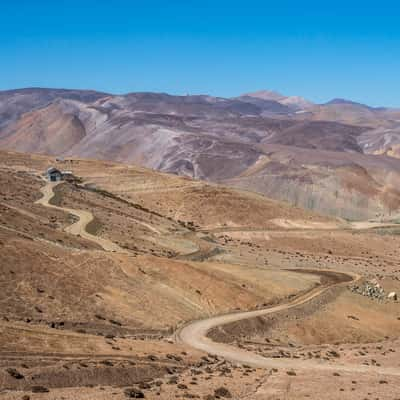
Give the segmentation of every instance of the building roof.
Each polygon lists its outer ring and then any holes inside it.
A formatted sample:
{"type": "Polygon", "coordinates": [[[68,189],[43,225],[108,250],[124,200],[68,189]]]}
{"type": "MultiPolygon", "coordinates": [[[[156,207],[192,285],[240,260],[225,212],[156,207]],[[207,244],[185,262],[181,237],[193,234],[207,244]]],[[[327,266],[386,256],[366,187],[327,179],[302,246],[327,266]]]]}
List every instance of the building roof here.
{"type": "Polygon", "coordinates": [[[61,171],[54,167],[51,167],[47,169],[47,174],[53,174],[57,173],[61,174],[61,171]]]}

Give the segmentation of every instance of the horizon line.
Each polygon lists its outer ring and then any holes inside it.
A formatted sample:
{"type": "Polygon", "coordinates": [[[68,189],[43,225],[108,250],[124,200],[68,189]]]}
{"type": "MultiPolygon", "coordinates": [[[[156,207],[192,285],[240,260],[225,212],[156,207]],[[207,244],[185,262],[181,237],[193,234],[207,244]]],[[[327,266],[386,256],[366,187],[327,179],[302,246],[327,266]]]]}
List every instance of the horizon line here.
{"type": "MultiPolygon", "coordinates": [[[[95,92],[101,94],[115,96],[125,96],[133,94],[161,94],[174,97],[201,96],[205,96],[229,100],[259,92],[268,92],[278,94],[286,98],[291,97],[299,97],[316,105],[326,105],[330,102],[337,100],[341,100],[374,109],[395,109],[400,108],[400,106],[371,106],[366,102],[358,101],[348,98],[338,96],[330,98],[329,100],[322,102],[315,102],[306,97],[302,96],[301,94],[289,95],[282,94],[280,91],[273,89],[260,89],[243,93],[230,97],[226,97],[219,95],[215,95],[207,93],[189,93],[191,92],[182,93],[162,91],[150,91],[142,90],[122,92],[104,91],[106,90],[88,88],[72,87],[61,87],[39,86],[24,86],[20,87],[16,87],[4,89],[0,89],[0,93],[16,91],[33,90],[53,90],[76,91],[95,92]]],[[[279,101],[271,99],[271,101],[275,101],[279,103],[279,101]]]]}

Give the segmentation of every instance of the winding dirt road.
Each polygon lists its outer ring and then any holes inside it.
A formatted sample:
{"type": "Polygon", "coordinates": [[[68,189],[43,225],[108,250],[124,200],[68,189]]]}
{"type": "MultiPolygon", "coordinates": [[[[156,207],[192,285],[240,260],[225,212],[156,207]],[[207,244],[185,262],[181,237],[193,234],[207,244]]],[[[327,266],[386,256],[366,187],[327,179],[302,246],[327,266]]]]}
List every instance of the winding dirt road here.
{"type": "MultiPolygon", "coordinates": [[[[267,315],[286,310],[302,305],[324,294],[326,290],[334,286],[346,284],[357,281],[361,277],[354,274],[336,272],[343,277],[339,283],[335,282],[328,285],[318,287],[288,303],[282,304],[264,309],[245,312],[235,312],[189,323],[182,327],[176,334],[177,341],[202,351],[220,356],[234,363],[245,364],[260,368],[311,369],[363,373],[370,373],[400,376],[400,370],[396,368],[372,367],[371,366],[335,363],[330,363],[319,360],[310,360],[286,359],[267,358],[228,344],[215,342],[207,336],[211,329],[234,322],[267,315]]],[[[94,218],[92,212],[55,206],[49,203],[55,194],[53,188],[59,184],[50,182],[40,189],[44,196],[35,203],[51,208],[67,212],[78,217],[79,220],[65,229],[66,232],[83,237],[98,244],[106,251],[124,253],[130,253],[112,241],[92,235],[86,231],[86,227],[94,218]]]]}
{"type": "Polygon", "coordinates": [[[60,210],[71,214],[79,218],[79,220],[71,225],[64,229],[65,232],[85,238],[101,246],[105,251],[129,254],[129,252],[110,240],[93,235],[87,232],[86,227],[94,218],[93,214],[91,212],[83,210],[79,210],[55,206],[49,203],[55,194],[53,189],[61,182],[49,182],[41,188],[41,192],[44,196],[35,202],[49,208],[60,210]]]}
{"type": "Polygon", "coordinates": [[[330,363],[320,360],[311,360],[287,359],[267,358],[243,349],[224,343],[215,342],[206,335],[214,328],[225,325],[230,323],[267,315],[293,308],[304,304],[319,296],[323,295],[326,290],[334,286],[342,285],[359,280],[361,277],[354,274],[347,274],[337,273],[348,277],[339,283],[335,283],[321,287],[316,288],[288,303],[259,310],[244,312],[235,312],[189,323],[180,329],[176,334],[176,340],[180,342],[202,351],[219,356],[234,363],[244,364],[260,368],[278,368],[295,369],[299,370],[304,369],[315,369],[331,371],[336,371],[364,373],[371,373],[400,376],[400,370],[396,368],[373,367],[369,366],[361,365],[334,363],[330,363]]]}

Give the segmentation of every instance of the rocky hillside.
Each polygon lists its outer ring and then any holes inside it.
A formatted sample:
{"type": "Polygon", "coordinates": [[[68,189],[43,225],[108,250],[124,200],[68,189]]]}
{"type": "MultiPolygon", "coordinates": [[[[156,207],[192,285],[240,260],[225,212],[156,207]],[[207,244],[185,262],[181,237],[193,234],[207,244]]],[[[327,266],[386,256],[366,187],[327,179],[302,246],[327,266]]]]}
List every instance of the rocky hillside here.
{"type": "Polygon", "coordinates": [[[210,181],[223,183],[254,191],[304,207],[350,219],[381,218],[392,218],[397,212],[400,202],[398,187],[400,164],[396,158],[400,152],[400,125],[397,121],[400,111],[382,108],[374,108],[338,98],[324,105],[317,105],[297,96],[289,97],[266,91],[251,93],[231,99],[203,95],[191,96],[176,96],[154,93],[135,93],[116,95],[91,91],[47,89],[22,89],[13,91],[0,92],[0,148],[20,151],[63,156],[76,156],[138,164],[158,170],[210,181]]]}

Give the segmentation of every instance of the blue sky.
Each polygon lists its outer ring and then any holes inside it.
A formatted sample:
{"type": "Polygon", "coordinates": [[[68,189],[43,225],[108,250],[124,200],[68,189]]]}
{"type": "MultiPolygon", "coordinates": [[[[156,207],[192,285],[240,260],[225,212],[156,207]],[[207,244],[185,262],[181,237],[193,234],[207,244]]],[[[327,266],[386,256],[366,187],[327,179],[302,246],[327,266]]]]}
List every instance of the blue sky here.
{"type": "Polygon", "coordinates": [[[25,0],[13,1],[3,0],[0,9],[0,89],[39,86],[43,87],[88,88],[117,93],[136,91],[151,91],[185,94],[205,93],[227,97],[262,89],[273,89],[289,95],[301,95],[317,102],[323,102],[335,97],[343,97],[374,105],[400,106],[400,8],[395,2],[343,1],[242,1],[199,1],[71,0],[67,1],[25,0]]]}

